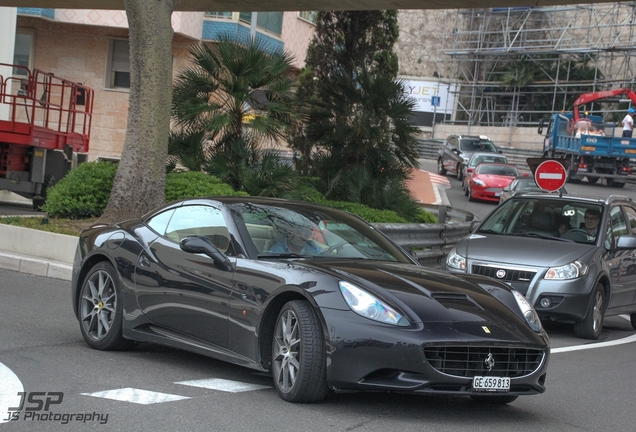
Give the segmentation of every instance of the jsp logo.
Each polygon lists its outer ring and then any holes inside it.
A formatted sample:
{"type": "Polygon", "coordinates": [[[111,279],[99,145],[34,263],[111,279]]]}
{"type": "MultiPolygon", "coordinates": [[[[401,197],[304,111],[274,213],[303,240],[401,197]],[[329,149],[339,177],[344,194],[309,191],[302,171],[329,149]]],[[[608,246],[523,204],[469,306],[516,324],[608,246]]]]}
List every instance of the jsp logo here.
{"type": "Polygon", "coordinates": [[[18,392],[18,394],[21,398],[19,407],[11,407],[7,409],[10,411],[20,411],[24,408],[27,411],[48,411],[50,406],[62,403],[64,394],[61,392],[18,392]],[[27,403],[25,407],[25,402],[27,403]]]}

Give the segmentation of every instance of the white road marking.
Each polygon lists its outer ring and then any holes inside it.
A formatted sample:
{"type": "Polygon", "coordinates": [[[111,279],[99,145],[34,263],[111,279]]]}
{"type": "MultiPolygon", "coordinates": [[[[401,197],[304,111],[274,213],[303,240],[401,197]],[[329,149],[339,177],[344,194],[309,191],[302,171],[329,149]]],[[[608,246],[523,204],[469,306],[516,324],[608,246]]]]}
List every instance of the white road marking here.
{"type": "MultiPolygon", "coordinates": [[[[590,349],[607,347],[612,346],[620,345],[629,343],[636,342],[636,334],[620,339],[604,342],[588,344],[566,347],[551,349],[551,353],[556,353],[567,352],[590,349]]],[[[625,315],[618,315],[621,317],[629,321],[631,316],[625,315]]]]}
{"type": "Polygon", "coordinates": [[[174,384],[179,384],[215,390],[234,393],[257,390],[272,388],[269,386],[265,386],[229,380],[214,378],[209,379],[204,379],[176,382],[174,384]]]}
{"type": "Polygon", "coordinates": [[[146,405],[151,404],[175,401],[177,400],[190,399],[190,397],[183,396],[150,391],[132,388],[122,388],[120,389],[116,389],[92,393],[80,393],[83,395],[103,398],[146,405]]]}
{"type": "Polygon", "coordinates": [[[9,421],[8,418],[9,407],[18,407],[20,403],[21,397],[17,394],[20,392],[25,392],[23,386],[20,380],[13,371],[0,362],[0,383],[3,383],[0,386],[0,423],[5,423],[9,421]]]}

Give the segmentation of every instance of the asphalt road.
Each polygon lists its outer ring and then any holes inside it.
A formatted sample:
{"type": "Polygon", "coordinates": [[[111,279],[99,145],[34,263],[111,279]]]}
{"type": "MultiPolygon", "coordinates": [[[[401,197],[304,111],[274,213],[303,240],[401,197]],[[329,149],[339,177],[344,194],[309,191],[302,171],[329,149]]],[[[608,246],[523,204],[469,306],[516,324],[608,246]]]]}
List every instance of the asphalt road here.
{"type": "MultiPolygon", "coordinates": [[[[446,190],[446,194],[452,208],[465,210],[474,214],[481,220],[496,207],[497,203],[485,202],[470,202],[464,194],[460,183],[453,174],[447,176],[452,188],[446,190]]],[[[606,197],[611,194],[623,195],[636,199],[636,184],[628,183],[621,189],[608,187],[600,182],[594,185],[584,182],[577,184],[567,183],[566,186],[570,193],[581,194],[598,197],[606,197]]],[[[433,173],[437,173],[437,165],[435,160],[421,160],[420,161],[420,168],[433,173]]]]}
{"type": "MultiPolygon", "coordinates": [[[[290,404],[278,398],[269,378],[251,370],[181,351],[143,343],[127,352],[103,352],[92,350],[84,343],[71,308],[69,282],[0,270],[0,431],[78,430],[183,431],[399,431],[635,431],[636,424],[633,408],[633,390],[636,386],[635,362],[636,354],[636,333],[624,317],[608,318],[599,341],[585,341],[574,337],[570,326],[552,325],[548,328],[552,349],[545,394],[520,398],[510,405],[498,407],[478,404],[465,397],[439,397],[376,393],[354,393],[330,394],[324,402],[310,405],[290,404]],[[7,397],[19,404],[18,390],[28,395],[25,407],[39,410],[24,412],[14,421],[6,422],[7,397]],[[192,380],[204,380],[208,388],[194,386],[192,380]]],[[[493,204],[467,202],[457,179],[450,178],[452,188],[446,191],[453,207],[468,210],[482,217],[494,208],[493,204]]],[[[610,192],[609,187],[573,184],[584,193],[603,195],[610,192]]],[[[614,193],[634,196],[636,185],[628,185],[614,193]]]]}
{"type": "MultiPolygon", "coordinates": [[[[69,282],[0,270],[0,366],[12,371],[32,400],[26,407],[37,408],[39,399],[42,410],[22,413],[16,421],[0,423],[0,430],[15,431],[62,430],[193,431],[406,431],[634,431],[633,390],[636,386],[634,367],[636,343],[621,343],[635,333],[623,317],[610,318],[599,342],[615,341],[616,345],[573,351],[566,350],[591,342],[574,338],[568,326],[549,328],[554,352],[550,361],[546,394],[520,398],[510,405],[497,407],[478,404],[465,397],[438,397],[375,393],[330,394],[324,402],[308,405],[287,403],[278,398],[269,378],[248,369],[181,351],[143,343],[127,352],[102,352],[90,349],[83,341],[70,304],[69,282]],[[216,379],[217,389],[201,388],[179,382],[216,379]],[[100,397],[107,390],[110,397],[135,396],[135,402],[100,397]],[[236,385],[258,385],[241,392],[231,391],[236,385]],[[76,414],[65,425],[64,414],[76,414]],[[161,397],[168,400],[151,404],[161,397]],[[43,419],[47,412],[53,420],[43,419]],[[77,422],[77,413],[85,417],[77,422]],[[48,411],[43,409],[48,397],[48,411]]],[[[5,381],[0,388],[0,405],[9,381],[0,368],[0,377],[5,381]]]]}

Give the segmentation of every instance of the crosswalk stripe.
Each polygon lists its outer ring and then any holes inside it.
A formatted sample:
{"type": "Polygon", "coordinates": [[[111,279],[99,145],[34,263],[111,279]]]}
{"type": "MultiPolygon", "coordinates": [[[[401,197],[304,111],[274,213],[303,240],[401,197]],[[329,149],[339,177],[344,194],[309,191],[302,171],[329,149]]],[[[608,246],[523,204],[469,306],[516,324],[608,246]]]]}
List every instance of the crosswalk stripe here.
{"type": "Polygon", "coordinates": [[[204,379],[176,382],[174,384],[178,384],[196,387],[235,393],[242,392],[265,389],[269,389],[272,387],[247,383],[236,381],[214,378],[210,379],[204,379]]]}
{"type": "Polygon", "coordinates": [[[131,388],[121,388],[92,393],[80,393],[83,395],[103,398],[146,405],[186,399],[192,399],[189,397],[163,393],[131,388]]]}

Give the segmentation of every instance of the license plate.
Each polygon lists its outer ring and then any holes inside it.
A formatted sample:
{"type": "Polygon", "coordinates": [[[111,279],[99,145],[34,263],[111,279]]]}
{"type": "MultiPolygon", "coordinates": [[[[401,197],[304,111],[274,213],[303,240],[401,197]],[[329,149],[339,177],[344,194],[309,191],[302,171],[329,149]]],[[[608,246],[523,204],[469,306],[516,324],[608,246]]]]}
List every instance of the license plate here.
{"type": "Polygon", "coordinates": [[[496,192],[494,195],[495,197],[499,197],[501,195],[500,192],[496,192]]]}
{"type": "Polygon", "coordinates": [[[510,387],[510,377],[496,377],[474,376],[472,386],[473,391],[486,392],[505,392],[509,391],[510,387]]]}

